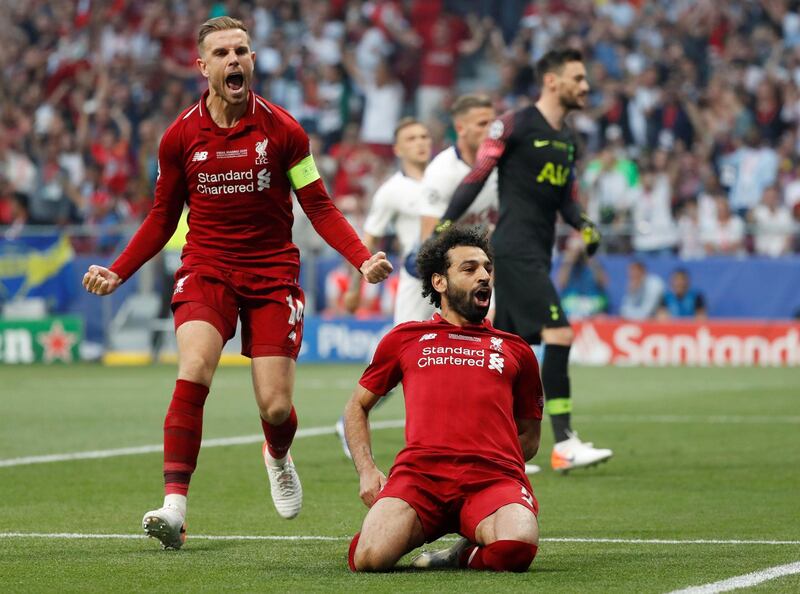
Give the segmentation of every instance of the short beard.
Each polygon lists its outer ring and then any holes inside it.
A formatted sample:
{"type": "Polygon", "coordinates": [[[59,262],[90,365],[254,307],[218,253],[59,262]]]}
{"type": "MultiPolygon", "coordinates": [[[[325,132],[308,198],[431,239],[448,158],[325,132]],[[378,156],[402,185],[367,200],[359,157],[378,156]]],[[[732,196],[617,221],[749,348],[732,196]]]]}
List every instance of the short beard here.
{"type": "Polygon", "coordinates": [[[448,284],[445,294],[449,308],[464,318],[471,323],[478,324],[484,320],[489,310],[489,305],[485,306],[478,306],[474,301],[474,293],[461,290],[448,284]]]}

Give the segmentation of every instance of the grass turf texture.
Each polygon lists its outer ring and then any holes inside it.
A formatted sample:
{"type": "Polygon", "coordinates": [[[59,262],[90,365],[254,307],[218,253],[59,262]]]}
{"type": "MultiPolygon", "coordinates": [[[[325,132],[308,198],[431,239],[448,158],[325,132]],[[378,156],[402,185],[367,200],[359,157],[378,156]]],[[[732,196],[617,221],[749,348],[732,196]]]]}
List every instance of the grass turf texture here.
{"type": "MultiPolygon", "coordinates": [[[[548,592],[664,591],[718,580],[800,560],[800,545],[651,544],[543,542],[531,572],[520,576],[461,571],[411,571],[403,559],[396,574],[352,575],[346,569],[347,540],[358,528],[366,510],[359,500],[357,478],[333,434],[298,439],[292,449],[305,490],[304,508],[297,520],[281,520],[272,507],[258,444],[203,449],[191,490],[187,545],[179,552],[162,552],[155,540],[0,538],[0,591],[222,591],[379,591],[519,591],[535,589],[548,592]],[[341,538],[333,541],[225,541],[191,538],[195,535],[315,535],[341,538]]],[[[722,369],[574,368],[575,424],[582,436],[616,452],[610,464],[561,476],[547,469],[531,479],[541,507],[540,521],[542,538],[729,539],[799,540],[800,446],[799,371],[790,369],[722,369]]],[[[0,458],[117,448],[161,443],[161,427],[174,380],[173,367],[105,368],[92,366],[8,367],[0,368],[0,458]]],[[[96,460],[84,460],[0,468],[0,532],[138,534],[141,515],[161,502],[161,454],[157,453],[96,460]]],[[[304,366],[298,368],[296,399],[301,428],[333,425],[360,374],[361,366],[304,366]]],[[[247,369],[220,368],[205,409],[205,438],[258,434],[260,428],[247,369]]],[[[386,471],[403,441],[402,429],[386,429],[373,433],[377,463],[386,471]]],[[[754,591],[799,591],[800,576],[794,575],[764,583],[754,591]]],[[[402,398],[395,396],[373,414],[375,420],[402,418],[402,398]]],[[[546,467],[553,437],[545,424],[541,452],[534,461],[546,467]]]]}

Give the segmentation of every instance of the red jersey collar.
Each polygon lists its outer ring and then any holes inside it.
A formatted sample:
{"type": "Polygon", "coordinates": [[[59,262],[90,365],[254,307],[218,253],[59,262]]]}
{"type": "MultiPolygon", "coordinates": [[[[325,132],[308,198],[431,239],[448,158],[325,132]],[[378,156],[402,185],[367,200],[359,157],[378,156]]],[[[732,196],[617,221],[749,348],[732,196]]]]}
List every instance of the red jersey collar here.
{"type": "Polygon", "coordinates": [[[437,312],[432,316],[432,321],[438,323],[443,323],[451,326],[458,327],[466,329],[474,329],[478,330],[483,329],[492,329],[493,327],[491,323],[487,317],[481,323],[477,324],[473,324],[469,323],[463,326],[458,326],[446,320],[437,312]]]}
{"type": "Polygon", "coordinates": [[[255,93],[251,90],[248,93],[248,106],[244,115],[238,123],[232,128],[222,128],[216,124],[210,115],[206,102],[210,92],[208,88],[203,94],[199,102],[199,112],[201,120],[200,128],[205,129],[214,130],[218,132],[228,134],[244,130],[254,124],[255,117],[256,103],[255,93]]]}

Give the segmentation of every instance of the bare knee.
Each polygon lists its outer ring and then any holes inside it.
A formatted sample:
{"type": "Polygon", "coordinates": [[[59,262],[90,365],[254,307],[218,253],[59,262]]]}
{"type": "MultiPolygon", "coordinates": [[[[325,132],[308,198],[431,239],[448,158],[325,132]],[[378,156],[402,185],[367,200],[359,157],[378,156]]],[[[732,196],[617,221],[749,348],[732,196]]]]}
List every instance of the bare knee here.
{"type": "Polygon", "coordinates": [[[379,547],[365,543],[363,544],[359,542],[355,552],[354,559],[355,566],[357,571],[374,572],[378,572],[387,571],[393,567],[397,560],[392,558],[387,552],[379,547]]]}
{"type": "Polygon", "coordinates": [[[200,353],[190,352],[181,354],[178,377],[182,379],[207,386],[210,386],[216,367],[216,360],[212,357],[200,353]]]}
{"type": "Polygon", "coordinates": [[[282,423],[289,417],[292,407],[291,397],[283,392],[277,392],[269,394],[258,394],[258,401],[259,411],[262,419],[273,425],[278,425],[282,423]]]}

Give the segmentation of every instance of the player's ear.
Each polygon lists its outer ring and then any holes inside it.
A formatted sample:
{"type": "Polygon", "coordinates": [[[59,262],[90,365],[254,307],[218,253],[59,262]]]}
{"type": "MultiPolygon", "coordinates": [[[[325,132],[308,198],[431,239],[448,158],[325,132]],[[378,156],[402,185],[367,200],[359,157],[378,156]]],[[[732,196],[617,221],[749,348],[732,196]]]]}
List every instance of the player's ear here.
{"type": "Polygon", "coordinates": [[[439,293],[445,293],[447,288],[447,279],[446,275],[435,273],[432,276],[432,285],[434,289],[439,293]]]}
{"type": "Polygon", "coordinates": [[[197,58],[196,63],[196,64],[202,75],[206,78],[209,76],[206,62],[203,60],[202,55],[202,51],[201,53],[201,57],[197,58]]]}

